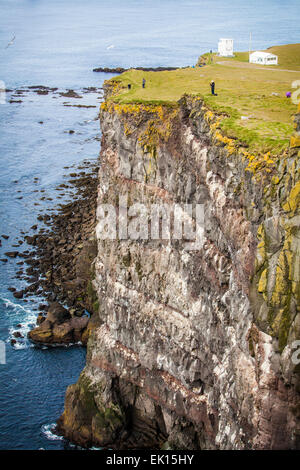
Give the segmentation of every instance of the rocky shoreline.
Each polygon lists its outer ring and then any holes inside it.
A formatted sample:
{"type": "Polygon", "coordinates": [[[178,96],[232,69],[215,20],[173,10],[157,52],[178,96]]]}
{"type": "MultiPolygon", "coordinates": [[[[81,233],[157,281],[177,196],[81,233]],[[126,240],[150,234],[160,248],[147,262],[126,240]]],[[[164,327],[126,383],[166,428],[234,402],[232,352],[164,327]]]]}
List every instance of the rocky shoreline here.
{"type": "Polygon", "coordinates": [[[57,191],[69,187],[75,188],[74,201],[60,205],[57,213],[51,216],[47,214],[38,218],[43,221],[51,228],[47,233],[42,227],[37,234],[31,237],[26,237],[27,243],[33,247],[33,251],[26,261],[29,267],[26,271],[34,274],[39,273],[40,279],[29,286],[30,292],[38,292],[41,287],[49,303],[46,317],[44,313],[40,314],[37,321],[38,326],[28,334],[29,339],[38,343],[55,344],[79,342],[86,344],[91,324],[92,324],[85,312],[88,311],[93,318],[93,313],[97,310],[98,304],[92,285],[92,262],[96,255],[96,243],[94,238],[97,186],[98,164],[89,162],[84,166],[78,166],[79,173],[75,172],[70,174],[71,179],[65,184],[58,186],[57,191]],[[69,306],[67,311],[62,305],[69,306]],[[82,170],[89,168],[88,172],[82,170]]]}
{"type": "MultiPolygon", "coordinates": [[[[37,312],[37,326],[26,335],[32,342],[50,345],[67,344],[80,342],[86,344],[89,332],[95,320],[93,313],[98,308],[98,302],[92,287],[93,269],[92,264],[97,250],[94,235],[99,161],[86,159],[75,166],[65,166],[64,182],[53,189],[56,196],[48,197],[44,188],[38,190],[39,176],[33,177],[33,183],[37,187],[33,191],[36,195],[34,206],[50,201],[62,204],[45,207],[29,230],[21,231],[9,249],[2,254],[0,261],[6,264],[10,260],[16,264],[15,278],[26,283],[21,289],[13,284],[7,288],[17,300],[22,300],[22,303],[39,302],[37,312]],[[62,322],[60,316],[65,308],[69,316],[62,322]]],[[[34,99],[34,95],[42,95],[43,100],[49,98],[60,99],[62,106],[82,108],[98,108],[98,103],[94,101],[101,99],[102,87],[84,87],[76,90],[40,85],[32,85],[14,89],[5,89],[7,103],[15,103],[19,106],[29,97],[34,99]],[[93,101],[87,97],[91,94],[96,94],[93,101]]],[[[26,334],[22,329],[24,325],[20,323],[16,325],[10,340],[11,344],[24,343],[26,334]]],[[[10,235],[1,234],[0,246],[5,245],[10,235]]],[[[19,180],[13,180],[17,193],[23,193],[18,187],[19,180]]],[[[71,135],[78,132],[73,129],[63,131],[71,135]]],[[[38,124],[43,125],[45,121],[39,120],[38,124]]],[[[23,195],[18,195],[17,199],[23,199],[23,195]]],[[[94,139],[100,140],[95,134],[94,139]]]]}
{"type": "MultiPolygon", "coordinates": [[[[33,343],[52,345],[67,344],[80,342],[85,345],[96,318],[93,314],[98,308],[98,301],[92,286],[93,272],[92,263],[96,255],[97,249],[94,236],[98,175],[98,162],[86,161],[69,174],[70,179],[65,183],[60,184],[56,189],[62,197],[67,190],[73,193],[73,200],[59,205],[54,214],[47,213],[37,216],[37,223],[30,228],[38,232],[33,235],[23,235],[23,239],[19,241],[19,246],[26,243],[32,248],[21,251],[6,252],[6,256],[13,258],[21,257],[25,260],[18,263],[20,267],[16,277],[25,280],[28,284],[25,289],[18,291],[13,287],[9,288],[15,298],[27,301],[29,297],[40,296],[43,300],[39,307],[36,327],[28,333],[28,337],[33,343]],[[38,224],[44,225],[38,230],[38,224]]],[[[14,345],[19,337],[17,331],[11,341],[14,345]]]]}
{"type": "MultiPolygon", "coordinates": [[[[13,103],[19,104],[23,102],[23,98],[29,93],[30,93],[42,96],[52,95],[53,98],[57,98],[61,97],[69,99],[69,98],[76,99],[82,99],[84,95],[91,93],[102,93],[102,87],[86,87],[82,88],[79,92],[72,89],[60,89],[57,87],[50,87],[42,85],[33,85],[26,87],[26,86],[16,89],[12,89],[6,88],[5,91],[8,97],[8,102],[12,104],[13,103]]],[[[65,106],[71,106],[85,108],[96,108],[96,105],[72,104],[65,102],[62,104],[65,106]]],[[[40,124],[44,124],[41,121],[40,124]]]]}

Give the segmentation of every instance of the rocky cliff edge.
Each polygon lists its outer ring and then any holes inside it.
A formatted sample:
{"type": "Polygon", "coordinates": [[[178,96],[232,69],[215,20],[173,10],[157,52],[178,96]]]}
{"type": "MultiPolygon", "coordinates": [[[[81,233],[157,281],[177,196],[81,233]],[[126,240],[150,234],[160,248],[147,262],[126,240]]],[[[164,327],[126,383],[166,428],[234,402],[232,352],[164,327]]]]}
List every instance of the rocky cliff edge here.
{"type": "Polygon", "coordinates": [[[296,116],[296,129],[289,149],[281,156],[251,155],[242,143],[221,134],[218,124],[221,117],[210,111],[199,97],[184,96],[176,106],[137,104],[117,104],[108,99],[101,107],[102,144],[97,205],[110,204],[120,208],[120,200],[126,196],[131,204],[138,202],[149,208],[151,204],[201,204],[204,208],[204,242],[199,250],[186,250],[186,240],[106,239],[99,237],[93,284],[98,296],[100,325],[94,330],[88,343],[87,362],[78,382],[67,389],[64,412],[58,422],[58,429],[69,439],[83,446],[107,446],[115,448],[228,449],[299,449],[299,395],[300,387],[297,342],[300,338],[300,200],[299,161],[300,149],[299,130],[300,114],[296,116]]]}

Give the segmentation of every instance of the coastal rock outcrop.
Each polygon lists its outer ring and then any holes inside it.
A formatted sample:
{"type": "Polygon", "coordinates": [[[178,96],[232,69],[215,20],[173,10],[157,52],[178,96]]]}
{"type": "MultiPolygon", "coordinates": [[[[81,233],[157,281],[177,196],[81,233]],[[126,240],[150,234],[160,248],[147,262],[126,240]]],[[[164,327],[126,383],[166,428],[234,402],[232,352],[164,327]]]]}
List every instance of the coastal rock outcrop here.
{"type": "Polygon", "coordinates": [[[64,411],[58,422],[58,430],[71,440],[83,446],[97,445],[121,448],[166,447],[176,449],[294,449],[300,447],[299,399],[300,386],[299,365],[294,354],[300,332],[300,304],[299,159],[300,143],[292,140],[291,148],[275,161],[266,156],[252,155],[236,141],[222,135],[218,129],[218,119],[199,98],[184,96],[177,106],[118,104],[106,101],[101,110],[102,145],[98,195],[98,221],[101,217],[101,205],[110,204],[122,212],[125,204],[141,203],[150,211],[151,205],[198,204],[204,207],[204,241],[198,249],[189,249],[186,239],[150,237],[105,239],[98,234],[98,249],[93,286],[101,300],[98,309],[99,325],[94,329],[88,342],[87,362],[78,382],[67,389],[64,411]]]}
{"type": "MultiPolygon", "coordinates": [[[[30,284],[23,291],[19,292],[12,288],[13,295],[21,297],[28,297],[33,294],[38,295],[43,294],[50,305],[47,317],[40,314],[37,319],[37,327],[28,335],[31,340],[38,343],[53,344],[67,344],[80,341],[85,345],[91,331],[97,323],[99,317],[92,315],[98,308],[99,302],[92,285],[92,281],[95,275],[93,262],[97,253],[97,244],[95,238],[95,219],[97,192],[97,180],[98,162],[87,162],[77,169],[89,171],[71,172],[68,184],[62,183],[56,189],[60,191],[69,188],[75,189],[77,197],[71,202],[60,204],[57,213],[51,215],[47,214],[41,214],[36,218],[50,227],[46,232],[43,226],[33,236],[25,235],[25,239],[28,244],[33,247],[31,253],[22,253],[28,267],[25,272],[20,271],[20,276],[30,284]],[[79,318],[87,310],[91,316],[89,320],[85,317],[79,318]],[[69,310],[64,309],[58,302],[68,307],[69,310]],[[61,315],[64,321],[60,321],[61,315]]],[[[36,231],[39,225],[34,225],[30,228],[36,231]]]]}
{"type": "Polygon", "coordinates": [[[38,319],[39,326],[28,332],[28,338],[35,343],[48,344],[64,344],[80,342],[86,343],[88,336],[86,332],[89,320],[89,316],[77,317],[71,315],[68,310],[63,307],[57,302],[53,302],[49,307],[46,317],[42,317],[44,320],[38,319]]]}

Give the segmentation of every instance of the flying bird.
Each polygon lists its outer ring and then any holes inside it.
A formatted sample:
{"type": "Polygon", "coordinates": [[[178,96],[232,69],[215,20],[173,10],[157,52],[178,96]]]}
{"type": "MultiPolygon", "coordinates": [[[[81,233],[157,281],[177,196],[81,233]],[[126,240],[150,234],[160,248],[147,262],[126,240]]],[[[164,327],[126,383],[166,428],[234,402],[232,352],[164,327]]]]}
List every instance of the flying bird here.
{"type": "Polygon", "coordinates": [[[107,47],[107,49],[111,49],[115,47],[114,45],[111,45],[107,47]]]}
{"type": "Polygon", "coordinates": [[[5,48],[6,49],[14,43],[16,36],[14,35],[10,42],[9,42],[5,48]]]}

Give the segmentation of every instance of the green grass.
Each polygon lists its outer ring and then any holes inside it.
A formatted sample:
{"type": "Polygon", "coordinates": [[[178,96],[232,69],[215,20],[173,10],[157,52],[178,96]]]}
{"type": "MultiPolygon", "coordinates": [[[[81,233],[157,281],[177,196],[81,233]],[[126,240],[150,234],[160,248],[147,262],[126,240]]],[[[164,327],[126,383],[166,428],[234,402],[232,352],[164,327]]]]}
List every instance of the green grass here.
{"type": "Polygon", "coordinates": [[[277,65],[281,68],[296,70],[300,70],[300,43],[294,44],[278,46],[274,46],[267,49],[266,52],[269,52],[278,55],[278,59],[279,65],[277,65]]]}
{"type": "Polygon", "coordinates": [[[289,139],[293,131],[293,116],[296,111],[296,105],[285,96],[286,91],[292,91],[291,84],[295,79],[300,79],[300,54],[297,60],[297,54],[300,44],[286,46],[277,46],[268,50],[277,53],[280,49],[282,61],[285,67],[299,68],[299,75],[294,72],[257,67],[253,64],[248,68],[241,66],[246,53],[239,53],[238,57],[231,61],[230,65],[214,63],[203,67],[188,68],[161,72],[146,72],[135,70],[130,70],[113,79],[121,84],[122,88],[118,95],[112,97],[113,101],[121,103],[138,103],[174,105],[185,94],[201,96],[210,108],[219,113],[225,112],[229,115],[221,122],[221,127],[226,135],[240,139],[253,150],[279,152],[288,145],[289,139]],[[209,82],[215,80],[217,96],[211,96],[209,82]],[[146,89],[142,88],[142,78],[146,78],[146,89]],[[126,87],[130,82],[131,90],[126,87]]]}
{"type": "MultiPolygon", "coordinates": [[[[234,60],[236,60],[240,62],[249,62],[249,52],[235,52],[234,55],[234,60]]],[[[228,60],[227,58],[226,60],[228,60]]]]}

